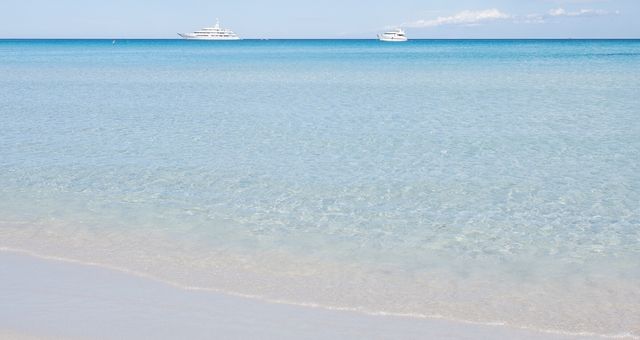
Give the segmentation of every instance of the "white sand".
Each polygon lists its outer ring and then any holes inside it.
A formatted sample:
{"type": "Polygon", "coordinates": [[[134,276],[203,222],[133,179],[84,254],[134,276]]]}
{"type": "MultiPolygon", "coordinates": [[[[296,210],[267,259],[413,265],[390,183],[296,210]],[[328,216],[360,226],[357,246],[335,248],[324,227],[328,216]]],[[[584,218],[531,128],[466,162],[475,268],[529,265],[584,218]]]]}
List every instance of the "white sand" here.
{"type": "Polygon", "coordinates": [[[367,315],[356,313],[269,303],[221,294],[183,290],[166,284],[102,268],[40,259],[18,254],[0,252],[0,338],[37,339],[221,339],[474,339],[573,339],[574,337],[494,326],[469,324],[450,321],[367,315]]]}

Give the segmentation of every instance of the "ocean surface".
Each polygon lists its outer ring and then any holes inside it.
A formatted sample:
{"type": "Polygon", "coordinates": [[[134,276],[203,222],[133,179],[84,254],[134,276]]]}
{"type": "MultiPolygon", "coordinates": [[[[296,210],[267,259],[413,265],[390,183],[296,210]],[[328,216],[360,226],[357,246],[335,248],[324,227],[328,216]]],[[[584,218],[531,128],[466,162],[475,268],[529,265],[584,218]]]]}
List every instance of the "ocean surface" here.
{"type": "Polygon", "coordinates": [[[0,249],[96,264],[162,280],[187,289],[211,290],[293,304],[413,317],[440,318],[573,334],[640,335],[640,40],[425,40],[396,45],[364,40],[287,40],[220,42],[157,40],[0,40],[0,249]]]}

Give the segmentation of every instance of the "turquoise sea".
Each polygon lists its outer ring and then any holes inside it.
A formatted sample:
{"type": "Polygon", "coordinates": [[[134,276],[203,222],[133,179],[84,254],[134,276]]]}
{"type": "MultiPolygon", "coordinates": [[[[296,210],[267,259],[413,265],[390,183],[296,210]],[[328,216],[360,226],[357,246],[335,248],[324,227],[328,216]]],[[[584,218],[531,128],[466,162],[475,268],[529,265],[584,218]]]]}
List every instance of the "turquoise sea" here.
{"type": "Polygon", "coordinates": [[[159,279],[184,288],[219,291],[279,302],[409,317],[434,317],[566,333],[640,336],[640,40],[424,40],[392,45],[369,40],[286,40],[223,42],[155,40],[0,40],[0,248],[107,266],[159,279]]]}

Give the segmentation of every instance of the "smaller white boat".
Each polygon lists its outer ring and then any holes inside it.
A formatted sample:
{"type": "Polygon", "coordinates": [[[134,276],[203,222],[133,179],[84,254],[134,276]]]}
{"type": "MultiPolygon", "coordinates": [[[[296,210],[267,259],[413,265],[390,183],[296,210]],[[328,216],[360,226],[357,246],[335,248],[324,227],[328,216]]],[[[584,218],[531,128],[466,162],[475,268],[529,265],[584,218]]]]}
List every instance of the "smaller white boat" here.
{"type": "Polygon", "coordinates": [[[405,31],[400,28],[397,28],[397,29],[383,33],[378,35],[378,39],[381,41],[388,42],[404,42],[408,41],[405,31]]]}

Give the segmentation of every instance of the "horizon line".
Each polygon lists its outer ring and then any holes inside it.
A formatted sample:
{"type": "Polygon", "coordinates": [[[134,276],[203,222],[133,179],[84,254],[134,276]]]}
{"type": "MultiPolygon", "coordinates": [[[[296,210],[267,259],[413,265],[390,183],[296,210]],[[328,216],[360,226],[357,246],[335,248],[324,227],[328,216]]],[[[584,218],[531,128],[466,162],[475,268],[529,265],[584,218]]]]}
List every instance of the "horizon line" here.
{"type": "MultiPolygon", "coordinates": [[[[513,38],[506,37],[496,38],[479,38],[415,38],[409,39],[409,41],[430,40],[640,40],[640,37],[581,37],[577,38],[569,37],[564,38],[550,37],[513,38]]],[[[189,41],[191,40],[180,38],[167,38],[150,37],[146,38],[142,37],[48,37],[44,38],[40,37],[9,37],[11,38],[0,37],[0,40],[161,40],[184,41],[189,41]]],[[[234,42],[246,40],[250,41],[289,40],[373,40],[377,41],[377,38],[324,38],[321,37],[317,38],[243,38],[234,42]]],[[[204,41],[223,42],[225,41],[207,40],[201,40],[204,41]]]]}

